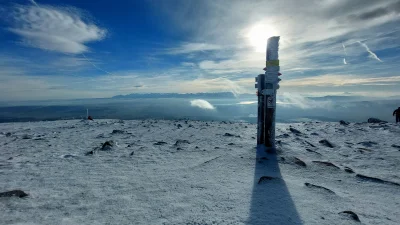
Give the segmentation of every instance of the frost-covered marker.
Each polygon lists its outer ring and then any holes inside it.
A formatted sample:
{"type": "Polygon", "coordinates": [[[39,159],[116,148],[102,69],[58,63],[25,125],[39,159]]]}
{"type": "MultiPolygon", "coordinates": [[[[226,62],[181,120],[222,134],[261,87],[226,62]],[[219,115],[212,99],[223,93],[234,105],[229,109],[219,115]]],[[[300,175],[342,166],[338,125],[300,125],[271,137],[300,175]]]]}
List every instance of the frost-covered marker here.
{"type": "Polygon", "coordinates": [[[255,87],[259,90],[257,91],[258,99],[258,119],[257,142],[258,145],[262,145],[266,147],[265,151],[266,150],[273,150],[275,147],[275,125],[276,103],[276,93],[279,88],[279,84],[278,84],[280,80],[278,76],[282,74],[279,73],[280,68],[279,63],[279,57],[278,53],[280,36],[275,36],[269,38],[267,42],[266,61],[265,74],[261,74],[256,77],[256,81],[257,83],[255,87]]]}

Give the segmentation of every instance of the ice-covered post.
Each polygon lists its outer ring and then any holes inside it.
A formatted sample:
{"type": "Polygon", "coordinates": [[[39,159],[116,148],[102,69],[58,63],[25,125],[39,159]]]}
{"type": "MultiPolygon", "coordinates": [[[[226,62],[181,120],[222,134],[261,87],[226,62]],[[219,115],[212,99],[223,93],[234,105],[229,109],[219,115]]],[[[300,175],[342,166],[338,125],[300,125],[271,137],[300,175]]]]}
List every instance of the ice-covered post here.
{"type": "Polygon", "coordinates": [[[275,125],[276,103],[276,93],[279,88],[279,78],[280,72],[278,51],[279,47],[279,42],[280,36],[268,38],[267,44],[266,59],[266,63],[265,74],[257,75],[256,80],[257,84],[256,84],[258,99],[258,121],[257,140],[257,144],[265,146],[267,150],[275,148],[275,125]]]}

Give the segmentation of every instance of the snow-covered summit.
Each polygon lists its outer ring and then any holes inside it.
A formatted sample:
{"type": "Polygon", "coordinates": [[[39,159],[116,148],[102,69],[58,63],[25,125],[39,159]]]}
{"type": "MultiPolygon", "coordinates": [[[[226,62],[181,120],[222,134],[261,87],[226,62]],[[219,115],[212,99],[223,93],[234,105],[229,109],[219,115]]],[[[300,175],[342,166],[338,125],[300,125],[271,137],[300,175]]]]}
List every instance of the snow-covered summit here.
{"type": "Polygon", "coordinates": [[[277,154],[270,154],[264,158],[256,159],[256,125],[238,122],[219,122],[148,120],[136,120],[128,121],[106,120],[87,121],[71,120],[65,121],[2,124],[0,132],[0,193],[20,189],[29,195],[22,198],[0,195],[0,224],[263,224],[378,224],[400,224],[400,199],[400,126],[390,123],[385,124],[312,122],[285,124],[277,124],[277,154]]]}

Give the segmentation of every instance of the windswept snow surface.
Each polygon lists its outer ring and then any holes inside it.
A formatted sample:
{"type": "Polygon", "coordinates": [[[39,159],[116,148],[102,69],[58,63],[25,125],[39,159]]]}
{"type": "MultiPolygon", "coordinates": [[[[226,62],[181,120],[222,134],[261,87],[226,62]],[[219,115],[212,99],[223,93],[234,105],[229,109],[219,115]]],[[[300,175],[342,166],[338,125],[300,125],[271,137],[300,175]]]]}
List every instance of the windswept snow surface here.
{"type": "Polygon", "coordinates": [[[347,211],[355,212],[362,224],[400,224],[400,126],[391,123],[385,124],[352,123],[346,126],[338,123],[316,122],[277,124],[277,154],[270,153],[264,158],[256,158],[256,125],[247,123],[149,120],[136,120],[128,121],[106,120],[87,121],[72,120],[64,121],[1,124],[0,137],[0,193],[18,189],[30,194],[26,198],[0,197],[0,224],[202,224],[359,224],[347,211]],[[102,144],[112,140],[114,145],[101,150],[102,144]],[[84,154],[95,149],[93,156],[84,154]]]}

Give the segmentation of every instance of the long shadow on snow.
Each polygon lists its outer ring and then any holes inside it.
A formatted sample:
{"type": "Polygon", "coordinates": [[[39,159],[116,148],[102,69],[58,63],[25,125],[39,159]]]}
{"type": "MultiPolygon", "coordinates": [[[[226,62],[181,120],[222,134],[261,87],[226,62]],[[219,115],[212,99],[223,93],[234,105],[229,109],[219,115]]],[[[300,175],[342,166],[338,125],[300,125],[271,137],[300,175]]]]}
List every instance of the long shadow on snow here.
{"type": "Polygon", "coordinates": [[[302,223],[284,180],[282,178],[278,163],[277,156],[275,153],[262,153],[263,151],[262,146],[257,146],[257,157],[255,163],[254,182],[249,216],[247,224],[255,225],[278,224],[302,224],[302,223]],[[273,179],[266,178],[261,182],[259,183],[260,178],[264,176],[273,177],[273,179]],[[258,159],[262,156],[266,156],[269,160],[263,159],[258,159]]]}

